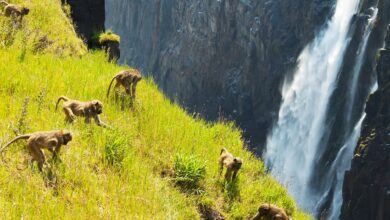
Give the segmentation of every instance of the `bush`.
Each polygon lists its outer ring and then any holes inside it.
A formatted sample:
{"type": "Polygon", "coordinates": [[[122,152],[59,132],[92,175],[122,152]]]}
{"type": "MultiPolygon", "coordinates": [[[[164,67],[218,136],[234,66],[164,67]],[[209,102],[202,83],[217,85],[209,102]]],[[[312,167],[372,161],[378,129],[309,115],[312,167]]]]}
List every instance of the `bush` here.
{"type": "Polygon", "coordinates": [[[199,187],[200,181],[204,180],[206,175],[206,162],[199,159],[197,156],[193,155],[187,156],[179,154],[176,154],[174,158],[174,179],[177,184],[182,187],[188,189],[194,189],[199,187]]]}
{"type": "Polygon", "coordinates": [[[129,147],[126,138],[118,132],[114,131],[108,135],[104,149],[104,157],[106,162],[110,165],[116,166],[117,167],[121,167],[124,160],[128,154],[129,150],[129,147]]]}
{"type": "Polygon", "coordinates": [[[103,32],[98,35],[98,41],[100,44],[104,44],[106,42],[115,42],[119,43],[120,41],[120,36],[112,32],[112,30],[108,30],[105,32],[103,32]]]}

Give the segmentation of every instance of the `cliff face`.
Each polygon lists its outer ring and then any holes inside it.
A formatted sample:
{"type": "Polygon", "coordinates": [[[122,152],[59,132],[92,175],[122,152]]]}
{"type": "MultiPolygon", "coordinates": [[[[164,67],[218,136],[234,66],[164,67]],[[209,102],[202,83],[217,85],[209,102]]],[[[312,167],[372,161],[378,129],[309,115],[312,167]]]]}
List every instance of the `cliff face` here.
{"type": "Polygon", "coordinates": [[[105,13],[105,0],[61,0],[62,4],[66,3],[71,6],[71,15],[74,22],[77,33],[82,36],[82,38],[87,41],[89,48],[92,43],[91,39],[95,33],[98,33],[104,31],[105,13]]]}
{"type": "Polygon", "coordinates": [[[190,111],[199,113],[208,119],[214,120],[220,117],[235,120],[245,131],[246,136],[254,143],[262,145],[272,122],[276,119],[281,99],[279,90],[286,73],[295,68],[297,57],[301,50],[314,36],[316,32],[330,14],[334,0],[299,0],[295,1],[285,0],[262,1],[242,0],[209,0],[203,1],[157,0],[131,1],[125,0],[106,0],[106,28],[111,28],[122,37],[121,43],[122,61],[142,69],[144,74],[151,73],[159,85],[170,98],[176,100],[190,111]]]}
{"type": "Polygon", "coordinates": [[[364,220],[368,219],[375,220],[383,220],[390,219],[390,144],[390,27],[389,25],[386,41],[386,45],[384,49],[380,50],[378,59],[377,69],[379,89],[370,97],[366,109],[367,114],[361,136],[352,163],[352,167],[350,171],[346,172],[343,191],[343,197],[344,201],[342,209],[342,214],[341,218],[345,220],[364,220]]]}

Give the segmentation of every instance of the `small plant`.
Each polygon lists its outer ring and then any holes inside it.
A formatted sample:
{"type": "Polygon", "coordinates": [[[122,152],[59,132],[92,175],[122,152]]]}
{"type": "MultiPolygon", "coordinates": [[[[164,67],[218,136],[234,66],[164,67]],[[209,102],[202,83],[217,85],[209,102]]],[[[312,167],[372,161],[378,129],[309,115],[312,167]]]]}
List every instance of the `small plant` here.
{"type": "Polygon", "coordinates": [[[28,131],[28,126],[26,122],[26,120],[28,112],[28,107],[30,99],[27,95],[24,100],[21,112],[20,117],[19,117],[16,129],[14,129],[14,131],[17,135],[22,134],[24,134],[27,129],[28,131]]]}
{"type": "Polygon", "coordinates": [[[40,113],[42,109],[43,104],[45,100],[46,95],[47,93],[46,88],[44,88],[42,87],[38,96],[36,99],[38,107],[37,109],[37,113],[40,113]]]}
{"type": "Polygon", "coordinates": [[[120,41],[120,36],[114,33],[113,32],[112,30],[108,30],[104,32],[103,32],[98,35],[97,39],[100,44],[103,44],[107,42],[115,42],[119,43],[120,41]]]}
{"type": "Polygon", "coordinates": [[[118,167],[121,167],[124,160],[128,154],[129,150],[128,144],[126,138],[118,132],[117,131],[113,131],[108,135],[104,149],[104,157],[106,162],[110,165],[118,167]]]}
{"type": "Polygon", "coordinates": [[[199,188],[200,182],[205,179],[206,173],[206,168],[205,161],[200,160],[197,156],[193,155],[187,156],[180,154],[176,154],[174,158],[174,180],[176,184],[186,189],[194,189],[199,188]]]}

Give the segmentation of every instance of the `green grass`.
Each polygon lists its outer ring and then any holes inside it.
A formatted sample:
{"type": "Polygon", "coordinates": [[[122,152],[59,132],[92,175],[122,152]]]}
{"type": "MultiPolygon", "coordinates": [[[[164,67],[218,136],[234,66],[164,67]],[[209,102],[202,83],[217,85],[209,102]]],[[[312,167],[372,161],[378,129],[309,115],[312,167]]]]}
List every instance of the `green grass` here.
{"type": "MultiPolygon", "coordinates": [[[[74,139],[60,153],[61,163],[52,163],[50,153],[46,154],[51,167],[41,173],[27,162],[29,157],[22,141],[10,147],[5,153],[0,161],[0,219],[123,219],[199,219],[198,204],[218,210],[228,219],[245,219],[255,213],[259,205],[264,202],[274,203],[285,208],[294,219],[309,219],[309,216],[298,210],[293,200],[287,194],[286,189],[265,173],[264,164],[244,148],[240,130],[231,122],[210,123],[188,114],[181,108],[164,97],[151,78],[139,82],[137,98],[132,107],[126,107],[122,110],[122,104],[105,98],[106,89],[112,76],[125,67],[106,62],[105,54],[100,51],[85,53],[85,47],[75,35],[73,28],[61,9],[59,1],[49,0],[31,0],[22,2],[32,9],[21,29],[12,33],[12,42],[0,31],[0,145],[14,137],[16,132],[28,132],[66,128],[74,133],[74,139]],[[114,130],[104,129],[95,125],[85,125],[82,119],[77,119],[73,125],[65,125],[63,111],[55,111],[55,102],[60,95],[83,100],[100,99],[104,104],[102,120],[114,128],[114,130]],[[162,178],[161,173],[165,170],[174,168],[175,154],[185,158],[195,157],[205,165],[204,179],[199,182],[201,190],[197,193],[187,192],[176,186],[173,178],[162,178]],[[218,173],[218,157],[222,146],[226,147],[234,154],[245,160],[236,182],[224,183],[218,173]],[[54,41],[46,49],[37,52],[34,47],[34,35],[25,33],[37,28],[54,41]]],[[[10,21],[0,16],[0,28],[7,29],[10,21]]]]}
{"type": "Polygon", "coordinates": [[[120,36],[116,34],[113,33],[112,30],[108,30],[104,32],[99,34],[97,38],[98,38],[98,42],[101,44],[102,44],[106,42],[115,42],[119,43],[120,41],[120,36]]]}

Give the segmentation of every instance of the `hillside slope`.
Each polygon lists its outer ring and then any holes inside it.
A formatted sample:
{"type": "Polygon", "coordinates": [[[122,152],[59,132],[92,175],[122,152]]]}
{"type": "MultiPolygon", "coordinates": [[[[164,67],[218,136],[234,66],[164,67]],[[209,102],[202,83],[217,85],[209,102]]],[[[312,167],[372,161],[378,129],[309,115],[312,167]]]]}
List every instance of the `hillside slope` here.
{"type": "Polygon", "coordinates": [[[73,27],[61,9],[60,0],[15,1],[30,6],[31,12],[19,28],[8,19],[0,16],[0,141],[1,145],[19,133],[66,128],[74,133],[74,140],[61,150],[61,164],[50,161],[51,155],[46,153],[50,166],[42,173],[28,163],[29,156],[22,141],[9,148],[4,154],[0,163],[0,219],[63,219],[199,219],[198,205],[216,210],[229,219],[244,219],[254,214],[261,202],[275,203],[284,208],[295,219],[309,219],[307,215],[298,210],[294,202],[287,194],[286,190],[265,173],[263,164],[244,148],[241,133],[232,123],[223,122],[211,124],[189,114],[165,98],[151,79],[143,80],[138,87],[138,96],[131,108],[126,101],[117,103],[104,97],[110,78],[120,70],[128,67],[107,63],[104,53],[98,51],[87,53],[84,45],[76,36],[73,27]],[[65,125],[62,110],[55,111],[55,103],[60,94],[83,100],[100,99],[105,104],[102,119],[115,130],[103,129],[95,125],[85,125],[81,119],[70,125],[65,125]],[[171,178],[162,178],[161,173],[172,167],[176,154],[185,157],[193,155],[206,164],[206,177],[195,192],[176,187],[171,178]],[[222,146],[244,159],[244,164],[236,182],[225,186],[218,176],[218,156],[222,146]]]}

